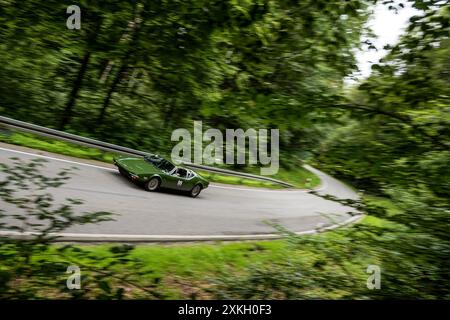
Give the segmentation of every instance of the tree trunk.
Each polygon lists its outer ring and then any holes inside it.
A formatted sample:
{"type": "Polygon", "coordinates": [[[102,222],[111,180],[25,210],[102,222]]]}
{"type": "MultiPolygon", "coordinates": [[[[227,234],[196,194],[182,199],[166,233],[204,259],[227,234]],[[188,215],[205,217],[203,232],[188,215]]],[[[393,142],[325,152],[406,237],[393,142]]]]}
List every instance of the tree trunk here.
{"type": "Polygon", "coordinates": [[[114,61],[110,60],[109,60],[100,78],[100,82],[102,83],[106,82],[107,79],[111,71],[113,66],[114,66],[114,61]]]}
{"type": "Polygon", "coordinates": [[[86,45],[86,50],[83,58],[81,64],[80,68],[76,77],[73,84],[69,99],[65,107],[64,111],[59,127],[60,130],[64,130],[67,124],[71,121],[73,109],[75,106],[79,91],[82,86],[82,82],[86,73],[89,62],[91,55],[91,49],[97,40],[98,34],[100,31],[102,23],[102,20],[100,16],[95,16],[96,23],[94,27],[89,34],[87,38],[86,45]]]}
{"type": "Polygon", "coordinates": [[[104,118],[106,114],[106,111],[110,103],[112,95],[116,90],[118,85],[122,79],[122,75],[126,68],[125,61],[121,66],[114,79],[111,85],[103,102],[101,111],[97,120],[97,122],[99,125],[103,123],[104,118]]]}
{"type": "Polygon", "coordinates": [[[71,92],[69,96],[69,99],[65,107],[62,119],[59,128],[60,130],[64,130],[65,126],[70,122],[72,114],[73,109],[75,105],[79,90],[80,90],[84,76],[86,72],[89,61],[92,52],[86,51],[82,60],[81,65],[76,78],[73,84],[71,92]]]}
{"type": "Polygon", "coordinates": [[[121,65],[107,93],[103,102],[101,110],[99,116],[97,120],[97,124],[100,125],[102,124],[106,115],[106,112],[110,104],[113,93],[116,91],[117,87],[120,82],[125,71],[130,63],[131,58],[137,49],[137,45],[140,28],[140,20],[139,15],[134,19],[134,23],[132,29],[132,34],[130,43],[128,48],[123,58],[122,57],[121,65]]]}

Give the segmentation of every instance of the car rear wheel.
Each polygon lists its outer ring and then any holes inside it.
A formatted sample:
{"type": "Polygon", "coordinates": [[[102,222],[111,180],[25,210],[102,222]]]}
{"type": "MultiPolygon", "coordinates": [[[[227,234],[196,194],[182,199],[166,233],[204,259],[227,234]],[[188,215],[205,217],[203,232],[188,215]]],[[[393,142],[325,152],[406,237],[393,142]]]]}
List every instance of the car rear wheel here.
{"type": "Polygon", "coordinates": [[[158,189],[160,185],[160,179],[156,177],[154,177],[150,179],[145,185],[146,190],[150,191],[154,191],[158,189]]]}
{"type": "Polygon", "coordinates": [[[198,185],[195,185],[192,189],[190,193],[191,197],[195,198],[196,197],[199,195],[202,189],[201,185],[197,184],[198,185]]]}

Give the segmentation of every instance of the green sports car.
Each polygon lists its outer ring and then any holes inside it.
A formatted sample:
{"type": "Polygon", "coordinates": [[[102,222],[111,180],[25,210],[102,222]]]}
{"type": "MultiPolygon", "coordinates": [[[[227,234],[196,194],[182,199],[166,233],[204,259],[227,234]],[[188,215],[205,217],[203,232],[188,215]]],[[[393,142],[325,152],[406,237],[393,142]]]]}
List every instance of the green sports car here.
{"type": "Polygon", "coordinates": [[[160,188],[172,189],[189,192],[192,197],[197,197],[203,189],[207,188],[209,184],[207,180],[192,170],[182,167],[173,164],[159,155],[151,154],[142,157],[133,157],[123,156],[115,157],[113,161],[118,168],[120,173],[124,176],[136,182],[142,183],[147,191],[154,191],[160,188]]]}

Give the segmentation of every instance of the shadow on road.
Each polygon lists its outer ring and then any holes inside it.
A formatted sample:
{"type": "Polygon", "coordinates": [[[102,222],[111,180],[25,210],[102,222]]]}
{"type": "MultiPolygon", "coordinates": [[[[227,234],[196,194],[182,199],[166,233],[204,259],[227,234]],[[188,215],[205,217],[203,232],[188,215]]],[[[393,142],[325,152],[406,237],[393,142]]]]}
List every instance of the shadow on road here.
{"type": "MultiPolygon", "coordinates": [[[[127,181],[132,188],[143,192],[149,193],[151,192],[146,191],[144,188],[143,184],[139,182],[136,182],[122,175],[118,172],[109,172],[110,174],[116,178],[117,178],[119,184],[120,183],[124,181],[127,181]]],[[[189,199],[193,199],[189,196],[189,192],[171,189],[164,188],[160,188],[154,192],[158,193],[171,194],[171,195],[184,196],[189,199]]],[[[200,194],[197,199],[201,198],[200,194]]]]}

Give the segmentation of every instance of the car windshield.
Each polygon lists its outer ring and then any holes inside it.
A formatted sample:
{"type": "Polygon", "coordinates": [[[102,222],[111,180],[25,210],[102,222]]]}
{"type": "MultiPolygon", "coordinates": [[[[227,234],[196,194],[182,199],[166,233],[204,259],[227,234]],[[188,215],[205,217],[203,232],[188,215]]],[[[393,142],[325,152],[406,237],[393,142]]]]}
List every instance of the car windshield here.
{"type": "Polygon", "coordinates": [[[160,157],[154,156],[144,156],[144,159],[149,162],[157,168],[163,171],[169,172],[173,170],[175,167],[173,164],[166,160],[160,157]]]}

